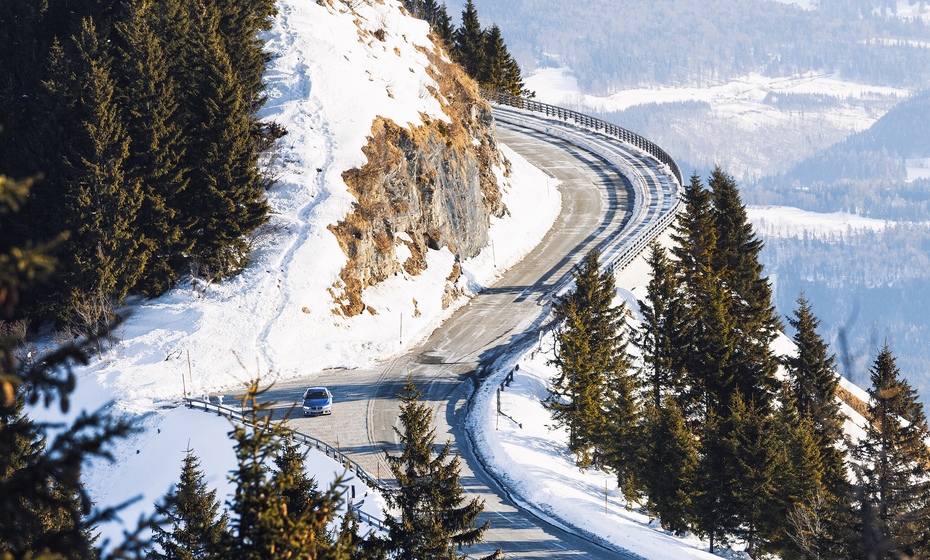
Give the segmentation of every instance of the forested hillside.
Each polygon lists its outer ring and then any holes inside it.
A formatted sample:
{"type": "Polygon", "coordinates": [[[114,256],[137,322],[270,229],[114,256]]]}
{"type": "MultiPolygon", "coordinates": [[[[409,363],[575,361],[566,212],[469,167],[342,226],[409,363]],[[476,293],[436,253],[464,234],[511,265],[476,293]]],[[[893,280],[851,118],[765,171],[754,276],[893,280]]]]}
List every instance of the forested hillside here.
{"type": "Polygon", "coordinates": [[[907,159],[930,157],[930,89],[918,93],[896,105],[870,127],[802,161],[786,172],[761,179],[748,193],[748,199],[755,204],[780,204],[800,206],[817,211],[849,211],[867,216],[898,220],[912,220],[930,216],[927,198],[930,192],[925,180],[908,181],[907,159]]]}
{"type": "Polygon", "coordinates": [[[129,293],[157,294],[174,285],[183,273],[211,279],[232,275],[247,263],[250,233],[265,222],[268,208],[262,197],[268,180],[259,167],[259,156],[283,131],[273,125],[259,123],[254,116],[264,101],[262,76],[267,58],[258,35],[274,13],[274,1],[237,2],[232,0],[143,2],[115,0],[53,1],[10,0],[0,16],[0,64],[5,74],[0,87],[0,165],[9,175],[39,177],[21,211],[6,220],[0,250],[34,242],[53,242],[52,254],[59,260],[55,277],[28,293],[22,311],[37,317],[75,318],[92,326],[129,293]]]}
{"type": "Polygon", "coordinates": [[[669,250],[654,243],[648,257],[652,277],[638,303],[640,320],[628,331],[625,304],[617,305],[613,271],[599,269],[597,252],[593,252],[574,270],[575,289],[556,301],[553,310],[557,322],[551,364],[557,368],[544,403],[556,424],[567,432],[567,445],[581,468],[598,467],[613,473],[628,504],[639,504],[668,531],[699,534],[713,553],[736,543],[752,558],[922,558],[929,554],[930,502],[927,498],[930,430],[917,393],[904,378],[888,345],[869,360],[869,402],[841,403],[837,359],[820,334],[820,324],[805,294],[799,295],[787,322],[794,331],[792,351],[780,356],[774,350],[781,326],[759,258],[764,245],[753,230],[733,179],[717,168],[705,183],[695,174],[684,190],[685,207],[674,226],[669,250]],[[851,439],[843,427],[850,425],[843,410],[853,403],[864,420],[851,439]]]}
{"type": "Polygon", "coordinates": [[[696,0],[664,0],[650,3],[648,9],[633,1],[587,0],[569,3],[522,0],[503,3],[490,0],[477,0],[475,4],[488,21],[499,25],[518,61],[527,69],[553,65],[571,68],[585,92],[607,95],[621,88],[653,85],[706,86],[722,83],[753,71],[774,77],[808,71],[838,72],[844,79],[907,87],[926,82],[930,74],[930,50],[919,46],[929,38],[925,24],[894,17],[886,2],[875,0],[837,0],[821,2],[818,10],[804,10],[796,6],[767,0],[751,1],[727,0],[710,4],[696,0]]]}

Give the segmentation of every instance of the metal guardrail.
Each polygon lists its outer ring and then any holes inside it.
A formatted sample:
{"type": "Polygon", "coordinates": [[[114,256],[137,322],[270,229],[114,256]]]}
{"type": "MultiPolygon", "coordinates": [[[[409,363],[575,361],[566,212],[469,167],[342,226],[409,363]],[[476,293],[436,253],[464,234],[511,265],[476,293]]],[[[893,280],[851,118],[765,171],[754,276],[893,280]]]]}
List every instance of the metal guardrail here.
{"type": "MultiPolygon", "coordinates": [[[[628,265],[666,228],[672,223],[681,207],[682,180],[680,170],[672,158],[654,143],[637,134],[611,123],[578,112],[528,99],[482,89],[482,96],[489,102],[535,113],[581,131],[593,131],[604,135],[606,139],[615,139],[641,150],[667,166],[677,183],[672,194],[674,201],[667,211],[646,229],[637,233],[628,239],[617,241],[623,232],[617,232],[602,251],[602,267],[614,273],[618,272],[628,265]]],[[[635,182],[640,182],[645,189],[645,182],[640,173],[619,159],[617,153],[611,153],[598,143],[589,141],[583,137],[554,128],[546,127],[546,132],[581,146],[607,159],[635,182]]],[[[573,284],[573,277],[566,277],[556,283],[552,291],[552,296],[559,296],[573,284]]],[[[530,124],[526,119],[518,119],[525,124],[530,124]]]]}
{"type": "MultiPolygon", "coordinates": [[[[378,479],[370,475],[356,462],[331,445],[317,438],[304,433],[289,429],[288,431],[292,440],[300,442],[323,453],[344,466],[350,472],[354,473],[358,479],[371,488],[375,488],[381,491],[389,490],[388,486],[378,479]]],[[[202,399],[185,398],[188,408],[201,409],[207,412],[214,412],[231,420],[239,422],[246,422],[246,416],[251,410],[233,408],[221,404],[208,402],[202,399]]],[[[361,510],[357,507],[352,508],[359,520],[376,527],[380,530],[385,530],[384,521],[361,510]]]]}
{"type": "Polygon", "coordinates": [[[678,181],[679,185],[683,185],[681,173],[677,164],[668,153],[651,141],[631,131],[612,123],[571,110],[526,98],[489,90],[482,88],[481,93],[486,100],[499,104],[539,113],[567,122],[571,121],[580,127],[602,132],[645,151],[670,168],[678,181]]]}
{"type": "Polygon", "coordinates": [[[673,222],[681,205],[679,200],[670,212],[666,213],[647,230],[643,232],[629,245],[624,250],[621,254],[613,258],[605,266],[612,271],[620,271],[628,265],[664,230],[673,222]]]}

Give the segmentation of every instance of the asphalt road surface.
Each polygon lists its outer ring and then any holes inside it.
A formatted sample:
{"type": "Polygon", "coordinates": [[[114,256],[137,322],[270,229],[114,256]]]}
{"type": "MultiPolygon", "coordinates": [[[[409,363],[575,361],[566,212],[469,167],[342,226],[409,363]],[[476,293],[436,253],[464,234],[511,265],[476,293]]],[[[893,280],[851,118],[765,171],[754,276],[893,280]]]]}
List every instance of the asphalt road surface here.
{"type": "MultiPolygon", "coordinates": [[[[311,381],[281,382],[265,396],[278,402],[278,407],[287,408],[297,403],[308,384],[327,386],[335,396],[332,416],[305,418],[296,415],[288,422],[296,429],[337,446],[372,475],[390,477],[383,452],[397,453],[396,431],[400,392],[409,373],[423,393],[421,400],[433,408],[438,444],[451,439],[454,450],[462,454],[461,482],[471,497],[477,495],[485,500],[484,517],[492,521],[483,543],[467,551],[476,558],[502,547],[508,558],[639,558],[574,529],[553,524],[516,505],[510,495],[487,473],[467,442],[464,424],[467,400],[488,366],[506,351],[535,342],[538,328],[547,320],[547,301],[552,289],[586,253],[623,228],[631,218],[633,189],[629,181],[602,158],[577,146],[527,128],[498,121],[498,139],[561,182],[563,205],[559,218],[541,243],[521,262],[505,274],[494,286],[472,299],[419,346],[392,361],[372,370],[331,370],[313,373],[311,381]]],[[[551,185],[539,184],[539,197],[551,196],[551,185]]]]}

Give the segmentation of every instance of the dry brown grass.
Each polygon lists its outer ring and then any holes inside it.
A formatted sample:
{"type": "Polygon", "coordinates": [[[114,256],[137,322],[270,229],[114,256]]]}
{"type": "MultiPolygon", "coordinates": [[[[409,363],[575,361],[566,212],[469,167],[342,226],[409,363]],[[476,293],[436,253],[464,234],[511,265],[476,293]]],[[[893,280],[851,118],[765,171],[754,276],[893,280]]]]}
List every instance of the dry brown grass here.
{"type": "Polygon", "coordinates": [[[843,403],[844,403],[854,410],[864,418],[869,419],[868,408],[868,403],[862,400],[841,386],[837,387],[837,395],[843,403]]]}

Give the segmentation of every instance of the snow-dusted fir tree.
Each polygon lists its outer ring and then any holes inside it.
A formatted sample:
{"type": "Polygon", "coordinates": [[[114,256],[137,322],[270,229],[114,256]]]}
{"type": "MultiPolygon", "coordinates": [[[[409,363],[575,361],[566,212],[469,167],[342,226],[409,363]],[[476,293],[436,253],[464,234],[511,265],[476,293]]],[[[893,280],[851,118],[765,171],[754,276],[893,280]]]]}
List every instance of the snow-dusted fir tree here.
{"type": "Polygon", "coordinates": [[[712,195],[714,228],[717,235],[713,255],[714,268],[721,276],[720,280],[725,287],[731,303],[729,313],[733,318],[738,332],[733,353],[734,387],[747,400],[764,409],[768,407],[777,392],[776,374],[778,361],[771,348],[771,343],[781,330],[781,324],[772,301],[772,291],[759,258],[764,243],[755,234],[741,200],[735,180],[718,167],[712,173],[708,183],[712,195]]]}
{"type": "Polygon", "coordinates": [[[808,300],[801,294],[797,301],[798,305],[793,317],[787,320],[796,331],[793,339],[797,347],[797,354],[786,359],[785,364],[788,372],[789,394],[792,403],[801,417],[809,420],[813,427],[824,463],[826,482],[834,486],[846,481],[843,448],[843,417],[837,397],[839,378],[835,368],[834,358],[818,332],[819,320],[814,316],[808,300]]]}

